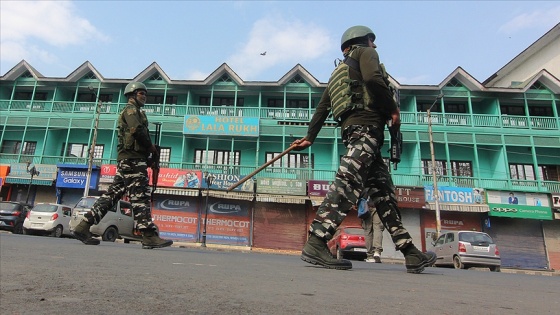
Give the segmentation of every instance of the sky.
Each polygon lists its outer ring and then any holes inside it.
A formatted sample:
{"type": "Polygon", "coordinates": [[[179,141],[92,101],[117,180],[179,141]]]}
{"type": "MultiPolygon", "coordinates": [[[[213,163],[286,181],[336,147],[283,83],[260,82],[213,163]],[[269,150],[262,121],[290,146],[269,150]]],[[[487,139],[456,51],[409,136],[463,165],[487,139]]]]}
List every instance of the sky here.
{"type": "Polygon", "coordinates": [[[243,1],[46,1],[0,0],[0,75],[4,75],[23,59],[44,76],[65,78],[86,61],[90,62],[104,78],[131,80],[155,61],[172,80],[203,80],[225,62],[244,81],[277,81],[299,63],[320,82],[327,82],[337,58],[341,58],[340,39],[346,29],[355,25],[366,25],[376,33],[377,50],[390,75],[403,85],[438,85],[459,66],[481,83],[560,22],[560,2],[554,1],[243,1]]]}

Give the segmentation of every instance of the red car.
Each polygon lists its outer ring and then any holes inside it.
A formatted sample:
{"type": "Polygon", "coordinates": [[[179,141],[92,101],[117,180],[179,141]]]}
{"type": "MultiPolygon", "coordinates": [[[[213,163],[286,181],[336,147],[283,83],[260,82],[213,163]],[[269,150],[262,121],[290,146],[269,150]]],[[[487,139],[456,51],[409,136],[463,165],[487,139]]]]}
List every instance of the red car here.
{"type": "Polygon", "coordinates": [[[332,255],[338,259],[350,256],[354,257],[358,256],[362,259],[366,257],[366,252],[364,231],[361,226],[341,226],[337,230],[332,239],[328,241],[327,245],[332,255]]]}

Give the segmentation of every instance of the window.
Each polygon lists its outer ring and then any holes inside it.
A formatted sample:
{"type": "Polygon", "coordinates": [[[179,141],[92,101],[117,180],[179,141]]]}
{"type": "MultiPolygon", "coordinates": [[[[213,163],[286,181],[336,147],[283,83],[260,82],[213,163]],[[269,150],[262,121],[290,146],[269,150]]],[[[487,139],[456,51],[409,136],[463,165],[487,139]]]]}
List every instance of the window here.
{"type": "Polygon", "coordinates": [[[7,140],[3,142],[1,149],[1,153],[16,154],[34,155],[36,151],[37,142],[23,142],[23,147],[21,141],[17,141],[7,140]]]}
{"type": "Polygon", "coordinates": [[[448,113],[466,113],[466,108],[465,104],[453,103],[445,103],[444,106],[445,112],[448,113]]]}
{"type": "Polygon", "coordinates": [[[169,160],[170,162],[171,148],[169,147],[162,147],[160,150],[160,163],[166,163],[165,166],[168,166],[169,160]]]}
{"type": "Polygon", "coordinates": [[[522,106],[500,106],[500,110],[501,114],[510,115],[516,115],[521,116],[525,115],[524,107],[522,106]]]}
{"type": "MultiPolygon", "coordinates": [[[[280,159],[275,162],[270,166],[276,168],[275,172],[276,171],[280,172],[287,168],[309,168],[309,167],[313,168],[313,158],[310,159],[308,154],[304,153],[297,153],[293,154],[288,154],[284,156],[280,159]]],[[[268,162],[276,157],[282,153],[279,152],[277,153],[266,153],[266,161],[268,162]]]]}
{"type": "MultiPolygon", "coordinates": [[[[66,144],[63,144],[63,151],[65,146],[67,151],[63,154],[60,154],[67,157],[78,157],[83,158],[88,157],[88,148],[87,144],[74,144],[70,143],[66,148],[66,144]]],[[[103,155],[104,147],[104,145],[96,145],[94,151],[93,158],[97,159],[101,159],[103,155]]]]}
{"type": "MultiPolygon", "coordinates": [[[[305,99],[287,99],[286,102],[286,108],[309,108],[309,100],[305,99]]],[[[267,107],[276,108],[283,108],[284,106],[284,100],[282,99],[269,99],[268,98],[267,107]]],[[[313,99],[312,101],[312,107],[314,104],[313,99]]]]}
{"type": "MultiPolygon", "coordinates": [[[[231,167],[240,165],[240,151],[233,151],[211,150],[205,151],[207,150],[196,149],[195,152],[194,163],[199,164],[207,164],[222,165],[221,169],[231,173],[232,169],[231,167]]],[[[234,168],[233,170],[237,171],[239,170],[234,168]]],[[[220,169],[220,167],[217,168],[220,169]]]]}
{"type": "MultiPolygon", "coordinates": [[[[472,177],[472,163],[469,161],[450,161],[451,169],[448,169],[446,161],[442,160],[436,160],[436,174],[439,176],[446,176],[448,175],[455,176],[472,177]],[[451,171],[451,174],[448,172],[451,171]]],[[[431,175],[433,174],[432,160],[422,160],[423,168],[423,175],[431,175]]]]}
{"type": "Polygon", "coordinates": [[[560,181],[560,174],[559,167],[555,165],[539,165],[538,168],[540,179],[546,181],[560,181]]]}
{"type": "Polygon", "coordinates": [[[433,103],[418,103],[417,106],[417,112],[427,112],[428,108],[429,110],[431,106],[432,108],[431,111],[432,112],[441,112],[441,106],[439,102],[435,102],[437,103],[432,107],[432,106],[433,103]]]}
{"type": "Polygon", "coordinates": [[[533,165],[529,164],[509,164],[511,179],[528,180],[535,180],[535,174],[534,170],[533,165]]]}
{"type": "MultiPolygon", "coordinates": [[[[242,98],[237,98],[237,104],[234,104],[235,98],[233,97],[218,97],[214,96],[212,100],[212,106],[243,106],[244,104],[244,99],[242,98]]],[[[200,105],[210,106],[210,97],[207,97],[203,96],[204,97],[200,97],[200,105]]]]}
{"type": "MultiPolygon", "coordinates": [[[[97,102],[96,95],[92,93],[79,93],[77,99],[78,102],[97,102]]],[[[113,94],[100,94],[98,99],[102,102],[112,102],[113,94]]]]}
{"type": "Polygon", "coordinates": [[[550,117],[554,117],[553,112],[551,107],[541,106],[530,106],[529,109],[529,115],[532,116],[539,116],[550,117]]]}
{"type": "Polygon", "coordinates": [[[177,96],[167,95],[165,98],[165,103],[164,100],[164,96],[162,95],[152,95],[148,94],[146,103],[149,104],[177,104],[177,96]]]}

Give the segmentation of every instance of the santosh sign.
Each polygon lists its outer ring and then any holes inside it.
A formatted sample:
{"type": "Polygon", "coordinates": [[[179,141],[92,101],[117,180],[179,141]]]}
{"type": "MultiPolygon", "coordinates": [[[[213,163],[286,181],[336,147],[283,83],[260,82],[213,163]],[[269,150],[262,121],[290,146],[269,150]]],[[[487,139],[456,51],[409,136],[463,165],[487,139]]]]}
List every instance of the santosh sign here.
{"type": "Polygon", "coordinates": [[[184,119],[183,133],[186,134],[222,135],[235,136],[259,137],[259,118],[255,117],[222,116],[220,116],[186,115],[184,119]]]}

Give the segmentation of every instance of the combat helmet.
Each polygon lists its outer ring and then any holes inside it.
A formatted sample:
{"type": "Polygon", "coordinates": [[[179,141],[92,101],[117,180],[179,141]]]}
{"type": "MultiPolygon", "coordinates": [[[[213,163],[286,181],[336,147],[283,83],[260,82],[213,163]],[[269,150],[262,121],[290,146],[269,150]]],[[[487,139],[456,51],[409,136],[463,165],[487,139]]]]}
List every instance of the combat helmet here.
{"type": "Polygon", "coordinates": [[[147,88],[146,87],[143,83],[139,82],[130,82],[126,87],[125,86],[124,95],[128,97],[129,95],[129,94],[133,93],[138,90],[143,90],[147,92],[147,88]]]}
{"type": "Polygon", "coordinates": [[[346,43],[352,40],[361,38],[367,36],[371,36],[375,41],[375,35],[371,29],[365,26],[361,26],[357,25],[359,26],[354,26],[347,29],[343,34],[341,40],[341,50],[344,51],[344,49],[348,46],[350,46],[346,43]]]}

